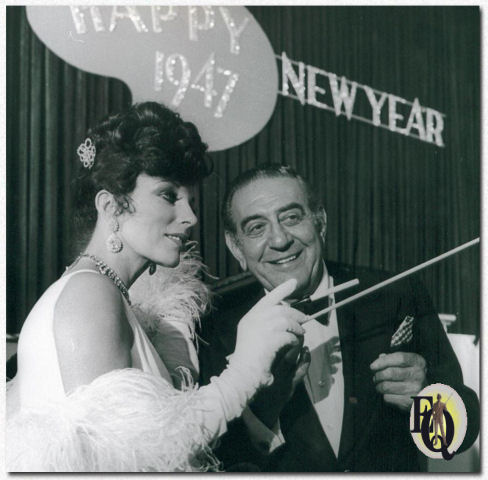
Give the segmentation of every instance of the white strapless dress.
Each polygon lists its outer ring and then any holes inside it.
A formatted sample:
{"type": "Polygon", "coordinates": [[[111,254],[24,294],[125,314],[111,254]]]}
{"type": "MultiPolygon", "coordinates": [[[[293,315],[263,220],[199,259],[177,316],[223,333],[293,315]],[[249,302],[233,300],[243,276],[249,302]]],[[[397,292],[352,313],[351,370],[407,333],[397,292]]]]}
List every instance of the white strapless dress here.
{"type": "MultiPolygon", "coordinates": [[[[58,361],[53,328],[54,309],[62,291],[70,279],[75,275],[82,272],[88,272],[96,275],[100,275],[96,271],[85,269],[66,274],[50,286],[35,305],[28,316],[24,324],[19,338],[17,354],[18,360],[18,372],[15,378],[19,392],[19,407],[36,406],[44,402],[52,400],[59,400],[66,397],[63,385],[58,361]]],[[[172,385],[172,381],[169,373],[138,321],[124,297],[124,301],[126,317],[133,332],[134,341],[131,351],[132,367],[163,378],[172,385]]]]}

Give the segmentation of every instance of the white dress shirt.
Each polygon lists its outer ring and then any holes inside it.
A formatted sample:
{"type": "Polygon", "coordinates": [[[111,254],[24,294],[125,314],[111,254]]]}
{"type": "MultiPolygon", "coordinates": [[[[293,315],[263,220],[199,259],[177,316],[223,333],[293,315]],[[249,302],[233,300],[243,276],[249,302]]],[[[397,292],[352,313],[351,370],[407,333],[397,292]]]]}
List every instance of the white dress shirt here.
{"type": "MultiPolygon", "coordinates": [[[[304,381],[307,392],[317,414],[323,429],[327,436],[336,456],[338,456],[339,447],[341,435],[344,406],[344,380],[341,350],[336,311],[332,310],[329,314],[328,324],[324,325],[314,319],[304,324],[305,333],[304,344],[309,348],[311,355],[311,363],[304,381]]],[[[324,269],[324,275],[321,282],[315,292],[310,296],[311,300],[321,297],[327,290],[333,287],[333,280],[324,269]]],[[[333,293],[330,297],[330,304],[334,303],[333,293]]]]}
{"type": "MultiPolygon", "coordinates": [[[[313,405],[323,429],[337,457],[338,454],[341,436],[344,405],[344,382],[340,344],[336,310],[332,310],[329,314],[328,323],[324,325],[314,319],[304,324],[305,333],[304,338],[304,345],[309,348],[311,356],[311,363],[304,381],[307,393],[313,405]]],[[[270,453],[285,441],[280,430],[279,423],[270,430],[247,408],[244,412],[243,419],[246,424],[253,442],[263,453],[270,453]]],[[[310,296],[311,300],[319,298],[328,290],[333,287],[333,278],[329,276],[324,264],[323,278],[314,293],[310,296]]],[[[334,303],[333,293],[330,297],[330,304],[334,303]]]]}

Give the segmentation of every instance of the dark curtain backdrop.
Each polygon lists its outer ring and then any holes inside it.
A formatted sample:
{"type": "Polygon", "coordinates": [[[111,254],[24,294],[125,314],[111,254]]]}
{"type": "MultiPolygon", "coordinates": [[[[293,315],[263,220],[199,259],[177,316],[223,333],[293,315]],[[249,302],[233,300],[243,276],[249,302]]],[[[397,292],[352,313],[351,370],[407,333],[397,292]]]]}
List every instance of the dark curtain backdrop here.
{"type": "MultiPolygon", "coordinates": [[[[225,249],[219,205],[228,181],[247,168],[266,161],[290,164],[303,174],[319,192],[328,213],[327,255],[330,260],[399,272],[480,235],[480,20],[478,7],[280,7],[258,6],[249,8],[266,33],[276,54],[285,51],[289,57],[410,100],[419,97],[421,104],[445,113],[444,148],[353,120],[279,96],[275,111],[267,126],[255,137],[238,147],[212,154],[216,170],[201,188],[198,209],[200,227],[194,234],[211,273],[225,279],[240,273],[238,267],[225,249]]],[[[130,92],[121,82],[81,72],[51,54],[30,30],[23,7],[7,7],[7,330],[17,333],[31,306],[72,258],[70,224],[70,178],[76,162],[75,152],[89,125],[108,112],[114,112],[130,104],[130,92]]],[[[418,274],[426,284],[439,311],[459,315],[452,331],[478,334],[480,321],[480,272],[479,247],[473,247],[418,274]]]]}

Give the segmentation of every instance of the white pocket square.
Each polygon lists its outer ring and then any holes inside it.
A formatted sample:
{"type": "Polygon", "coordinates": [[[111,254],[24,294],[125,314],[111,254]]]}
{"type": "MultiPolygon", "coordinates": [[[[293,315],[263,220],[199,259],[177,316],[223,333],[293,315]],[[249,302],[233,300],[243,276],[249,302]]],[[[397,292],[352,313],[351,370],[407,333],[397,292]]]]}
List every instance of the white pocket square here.
{"type": "Polygon", "coordinates": [[[397,347],[401,345],[409,343],[413,338],[413,325],[414,317],[407,315],[393,335],[391,339],[390,347],[397,347]]]}

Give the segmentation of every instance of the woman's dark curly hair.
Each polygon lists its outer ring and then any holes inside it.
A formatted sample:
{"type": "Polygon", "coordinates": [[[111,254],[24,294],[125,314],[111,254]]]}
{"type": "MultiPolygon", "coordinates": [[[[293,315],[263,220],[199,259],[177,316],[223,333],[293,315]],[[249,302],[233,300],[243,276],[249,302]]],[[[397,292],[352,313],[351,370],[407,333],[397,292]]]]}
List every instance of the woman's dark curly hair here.
{"type": "Polygon", "coordinates": [[[210,160],[206,152],[207,146],[201,139],[196,127],[193,123],[183,121],[178,114],[156,102],[145,102],[132,105],[129,110],[106,118],[88,132],[88,136],[96,147],[96,153],[94,163],[91,169],[83,167],[80,161],[80,170],[74,184],[75,202],[74,225],[77,238],[83,244],[93,232],[97,218],[94,199],[97,193],[103,188],[113,194],[119,205],[119,212],[129,209],[131,205],[128,195],[134,190],[139,174],[144,173],[150,176],[161,177],[181,185],[189,186],[194,185],[211,173],[212,168],[210,160]]]}

